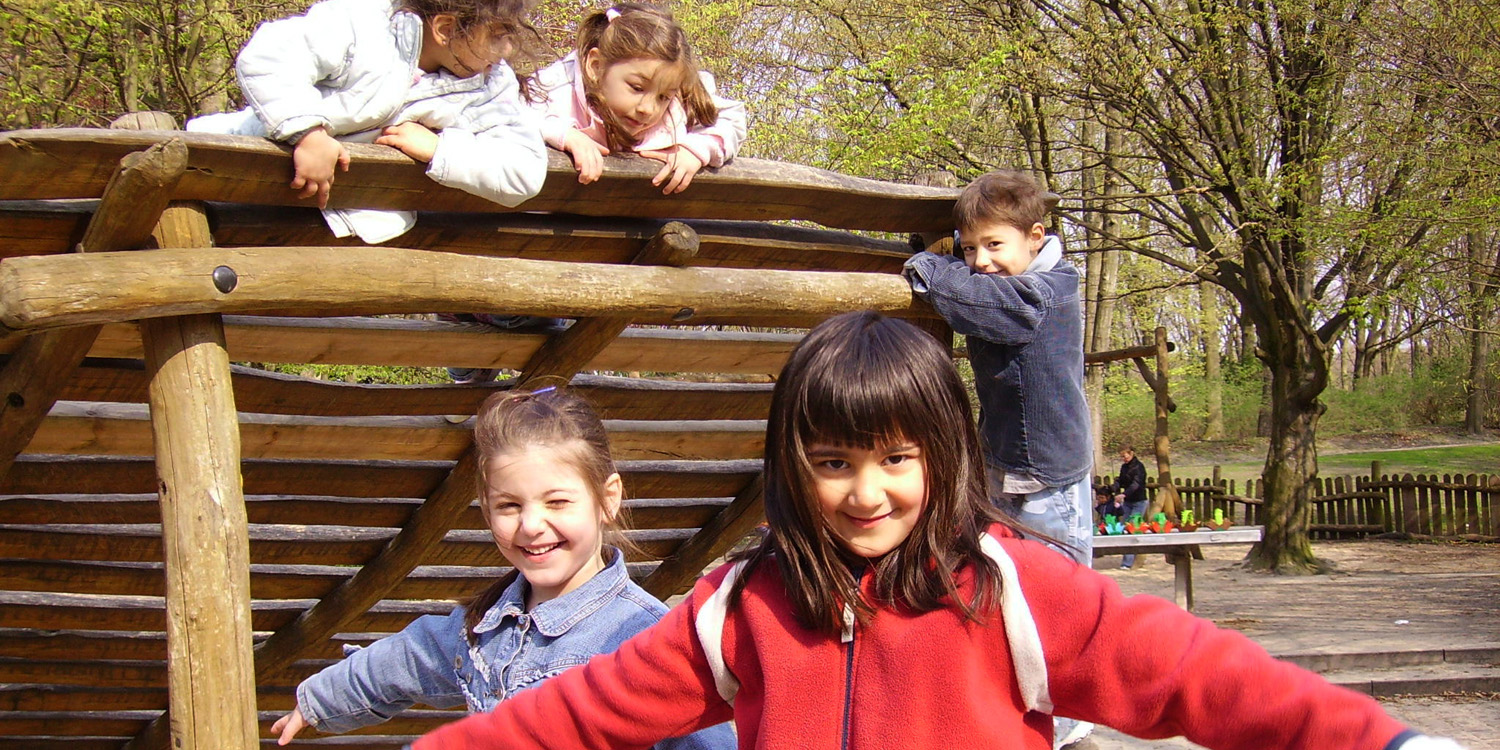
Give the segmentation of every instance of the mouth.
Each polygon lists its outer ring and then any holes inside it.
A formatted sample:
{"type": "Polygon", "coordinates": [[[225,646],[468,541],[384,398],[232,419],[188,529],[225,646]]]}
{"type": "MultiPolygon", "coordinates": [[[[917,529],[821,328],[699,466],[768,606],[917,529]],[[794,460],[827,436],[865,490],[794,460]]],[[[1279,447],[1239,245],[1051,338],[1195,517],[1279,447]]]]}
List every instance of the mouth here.
{"type": "Polygon", "coordinates": [[[538,558],[543,557],[554,550],[562,546],[561,542],[546,545],[530,546],[523,546],[518,548],[529,558],[538,558]]]}
{"type": "Polygon", "coordinates": [[[887,513],[867,518],[858,517],[847,514],[844,515],[854,527],[865,529],[872,528],[878,525],[882,521],[888,518],[892,514],[887,513]]]}

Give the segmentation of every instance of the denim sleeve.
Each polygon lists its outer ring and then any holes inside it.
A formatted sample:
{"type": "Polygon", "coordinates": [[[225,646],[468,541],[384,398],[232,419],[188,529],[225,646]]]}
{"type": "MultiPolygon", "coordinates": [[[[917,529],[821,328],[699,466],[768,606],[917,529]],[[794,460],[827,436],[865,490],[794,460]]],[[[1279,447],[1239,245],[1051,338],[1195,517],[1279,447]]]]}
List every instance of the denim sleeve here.
{"type": "Polygon", "coordinates": [[[1042,280],[1029,274],[1010,276],[976,273],[958,257],[937,255],[926,251],[914,255],[906,262],[903,272],[916,294],[930,303],[957,333],[974,336],[1001,345],[1023,345],[1031,342],[1046,316],[1054,295],[1052,289],[1042,280]]]}
{"type": "Polygon", "coordinates": [[[297,688],[297,704],[310,724],[322,732],[340,733],[385,721],[417,702],[437,707],[453,706],[464,702],[454,663],[463,638],[463,609],[458,609],[448,616],[427,615],[419,618],[399,633],[380,640],[303,681],[297,688]]]}

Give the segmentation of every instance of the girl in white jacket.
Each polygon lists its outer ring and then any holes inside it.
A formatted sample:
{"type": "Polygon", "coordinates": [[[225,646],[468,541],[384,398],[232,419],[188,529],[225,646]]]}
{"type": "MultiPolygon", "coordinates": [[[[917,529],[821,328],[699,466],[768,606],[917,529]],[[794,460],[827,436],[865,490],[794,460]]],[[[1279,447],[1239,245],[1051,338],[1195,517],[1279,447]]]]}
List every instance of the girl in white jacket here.
{"type": "Polygon", "coordinates": [[[733,157],[746,133],[745,109],[740,102],[717,97],[713,76],[701,70],[683,31],[664,7],[622,2],[611,8],[591,14],[579,26],[575,51],[537,74],[536,83],[542,91],[534,105],[544,114],[542,134],[548,145],[571,154],[581,183],[588,184],[601,176],[604,154],[632,151],[665,164],[652,181],[668,195],[685,189],[702,166],[718,167],[733,157]]]}
{"type": "MultiPolygon", "coordinates": [[[[188,123],[187,130],[264,136],[294,145],[292,190],[326,208],[337,170],[348,170],[349,156],[341,141],[364,141],[392,146],[428,166],[426,173],[436,181],[511,207],[537,194],[545,178],[547,159],[536,116],[520,102],[518,79],[507,63],[518,33],[529,32],[527,0],[322,0],[302,15],[268,22],[256,30],[237,58],[235,71],[250,108],[239,112],[196,118],[188,123]]],[[[344,210],[324,213],[336,236],[357,232],[366,242],[383,242],[409,229],[415,217],[408,212],[344,210]]]]}

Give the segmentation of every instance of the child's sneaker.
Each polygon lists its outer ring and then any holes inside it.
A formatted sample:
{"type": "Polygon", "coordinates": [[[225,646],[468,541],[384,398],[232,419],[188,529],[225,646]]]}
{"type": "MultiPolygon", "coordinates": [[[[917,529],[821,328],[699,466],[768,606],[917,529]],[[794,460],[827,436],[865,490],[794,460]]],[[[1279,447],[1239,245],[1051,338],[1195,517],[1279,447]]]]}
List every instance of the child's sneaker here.
{"type": "Polygon", "coordinates": [[[451,380],[456,384],[485,383],[495,380],[499,370],[483,368],[445,368],[451,380]]]}
{"type": "Polygon", "coordinates": [[[1082,746],[1076,744],[1085,740],[1091,733],[1094,727],[1093,723],[1071,720],[1062,720],[1058,717],[1055,722],[1071,721],[1072,725],[1055,745],[1059,749],[1072,747],[1076,750],[1082,750],[1082,746]]]}

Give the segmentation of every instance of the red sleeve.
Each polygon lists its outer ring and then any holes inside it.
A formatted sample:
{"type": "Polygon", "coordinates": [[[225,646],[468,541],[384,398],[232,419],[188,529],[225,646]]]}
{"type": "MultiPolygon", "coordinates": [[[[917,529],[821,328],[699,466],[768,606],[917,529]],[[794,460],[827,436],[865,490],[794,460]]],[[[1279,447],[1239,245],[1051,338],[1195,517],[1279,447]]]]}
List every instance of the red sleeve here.
{"type": "Polygon", "coordinates": [[[1001,542],[1017,563],[1023,591],[1037,623],[1047,663],[1050,693],[1057,714],[1105,725],[1145,739],[1183,735],[1196,744],[1217,750],[1260,750],[1271,747],[1293,750],[1380,750],[1406,728],[1369,697],[1328,683],[1318,675],[1270,657],[1259,645],[1237,632],[1223,629],[1158,597],[1142,595],[1126,598],[1112,580],[1032,542],[1005,540],[1001,542]]]}
{"type": "Polygon", "coordinates": [[[656,624],[632,637],[611,654],[604,654],[498,704],[492,713],[472,715],[434,730],[413,744],[414,750],[493,748],[548,750],[606,748],[646,748],[665,738],[682,736],[732,719],[732,709],[720,697],[694,629],[695,615],[703,600],[713,593],[723,576],[723,568],[698,582],[690,598],[670,611],[656,624]]]}

